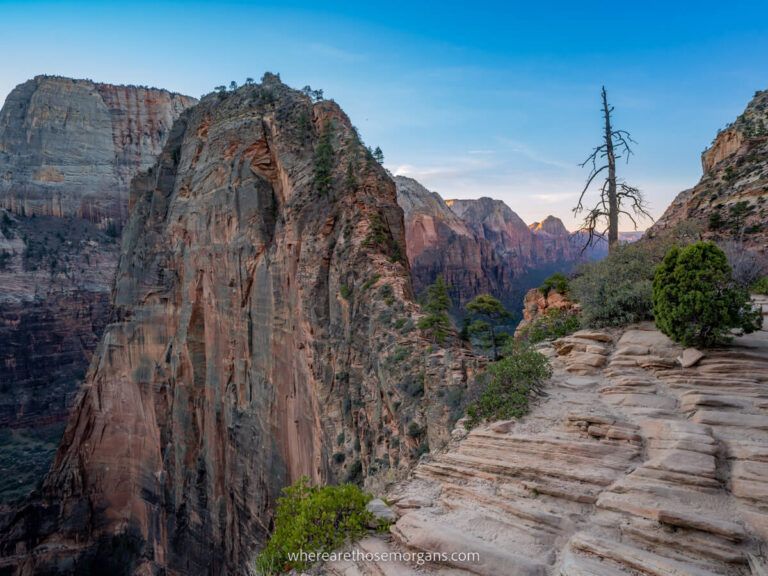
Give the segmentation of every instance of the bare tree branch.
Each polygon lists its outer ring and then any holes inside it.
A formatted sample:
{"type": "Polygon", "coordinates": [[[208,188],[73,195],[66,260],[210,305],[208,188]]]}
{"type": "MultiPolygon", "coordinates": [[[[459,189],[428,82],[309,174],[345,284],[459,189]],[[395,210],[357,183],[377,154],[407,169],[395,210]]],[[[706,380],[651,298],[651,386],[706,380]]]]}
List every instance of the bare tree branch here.
{"type": "Polygon", "coordinates": [[[595,147],[580,167],[590,167],[584,187],[581,192],[576,206],[573,210],[574,214],[579,214],[587,210],[580,230],[588,235],[587,242],[581,252],[585,250],[598,238],[603,239],[608,235],[609,249],[613,249],[618,242],[618,232],[619,218],[622,214],[629,219],[637,230],[637,220],[644,218],[651,218],[643,195],[639,189],[620,180],[616,174],[616,160],[624,158],[627,163],[634,152],[631,145],[637,143],[627,130],[613,128],[612,121],[613,106],[609,104],[604,86],[601,92],[603,123],[603,142],[595,147]],[[600,175],[608,171],[599,189],[599,195],[593,208],[588,210],[585,206],[585,196],[600,175]],[[599,228],[604,221],[606,226],[603,232],[599,232],[599,228]]]}

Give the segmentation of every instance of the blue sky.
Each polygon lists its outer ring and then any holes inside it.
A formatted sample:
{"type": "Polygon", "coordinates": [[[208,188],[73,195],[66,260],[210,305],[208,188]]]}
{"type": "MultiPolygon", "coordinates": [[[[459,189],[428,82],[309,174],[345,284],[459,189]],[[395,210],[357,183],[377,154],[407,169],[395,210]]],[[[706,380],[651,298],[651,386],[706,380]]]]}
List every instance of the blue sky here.
{"type": "Polygon", "coordinates": [[[259,78],[265,70],[278,72],[289,85],[321,88],[344,107],[368,144],[382,146],[389,170],[415,177],[447,198],[488,196],[503,199],[529,223],[555,213],[572,229],[576,224],[570,212],[586,173],[578,166],[600,137],[599,90],[604,82],[614,105],[616,125],[631,131],[637,142],[635,158],[622,171],[628,181],[644,189],[654,215],[659,215],[679,190],[692,186],[701,174],[699,155],[720,127],[738,116],[756,89],[768,89],[768,1],[525,2],[360,2],[350,3],[285,1],[277,3],[221,2],[0,2],[0,101],[17,84],[40,73],[92,78],[97,81],[154,85],[197,96],[234,79],[259,78]]]}

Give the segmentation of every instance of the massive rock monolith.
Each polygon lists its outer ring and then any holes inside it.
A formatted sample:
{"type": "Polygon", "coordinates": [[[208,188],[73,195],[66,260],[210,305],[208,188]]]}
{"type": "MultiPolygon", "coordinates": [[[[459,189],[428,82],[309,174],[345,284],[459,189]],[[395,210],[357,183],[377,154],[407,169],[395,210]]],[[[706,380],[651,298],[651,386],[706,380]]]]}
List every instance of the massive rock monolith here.
{"type": "Polygon", "coordinates": [[[0,113],[0,432],[0,465],[4,473],[0,485],[0,504],[25,497],[49,468],[77,388],[83,379],[94,349],[109,317],[109,295],[119,254],[118,235],[127,214],[129,179],[154,162],[166,140],[172,124],[182,110],[196,102],[191,98],[156,89],[99,84],[84,80],[39,76],[16,87],[8,96],[0,113]]]}
{"type": "Polygon", "coordinates": [[[267,74],[262,83],[207,97],[178,118],[157,164],[134,181],[113,299],[115,314],[100,343],[53,466],[39,496],[6,525],[2,546],[6,565],[22,574],[85,573],[98,570],[118,574],[245,574],[269,528],[274,501],[281,488],[304,474],[316,482],[365,481],[400,477],[423,451],[447,441],[453,415],[446,399],[462,396],[475,363],[462,349],[433,346],[413,327],[420,314],[412,299],[402,212],[396,202],[395,184],[362,145],[344,112],[332,101],[316,103],[267,74]]]}

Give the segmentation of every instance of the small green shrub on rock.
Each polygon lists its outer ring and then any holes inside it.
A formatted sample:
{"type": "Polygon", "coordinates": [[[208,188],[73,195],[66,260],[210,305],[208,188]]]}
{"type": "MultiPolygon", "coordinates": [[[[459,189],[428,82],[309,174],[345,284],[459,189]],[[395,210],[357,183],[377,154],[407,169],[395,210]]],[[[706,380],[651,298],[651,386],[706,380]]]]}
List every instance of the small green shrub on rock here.
{"type": "Polygon", "coordinates": [[[653,318],[653,292],[652,285],[655,267],[662,261],[669,244],[663,241],[645,242],[619,246],[602,261],[586,264],[579,269],[577,277],[571,281],[572,295],[580,304],[582,320],[586,326],[594,328],[625,325],[653,318]]]}
{"type": "Polygon", "coordinates": [[[308,478],[304,477],[283,490],[283,495],[278,500],[274,523],[275,528],[266,546],[256,560],[257,573],[263,576],[279,574],[294,569],[300,571],[307,569],[309,563],[300,559],[292,559],[288,556],[301,552],[329,552],[341,546],[348,540],[354,540],[365,535],[368,527],[375,519],[365,506],[373,498],[352,484],[337,486],[310,486],[308,478]]]}
{"type": "Polygon", "coordinates": [[[653,285],[653,307],[657,327],[673,340],[687,346],[712,346],[729,341],[731,330],[737,329],[747,333],[760,329],[761,315],[752,305],[747,291],[737,286],[733,279],[731,270],[724,252],[711,242],[698,242],[681,249],[675,246],[668,252],[662,263],[656,270],[653,285]]]}
{"type": "Polygon", "coordinates": [[[539,342],[553,340],[570,334],[578,330],[581,324],[579,316],[572,312],[561,309],[551,309],[545,314],[524,327],[516,334],[516,338],[526,341],[533,344],[539,342]]]}
{"type": "Polygon", "coordinates": [[[553,373],[546,357],[525,342],[512,342],[503,349],[503,358],[489,365],[486,374],[487,384],[478,397],[467,409],[467,427],[472,428],[482,420],[501,420],[521,417],[528,412],[530,393],[537,390],[553,373]]]}
{"type": "Polygon", "coordinates": [[[753,294],[768,295],[768,276],[764,276],[752,284],[750,290],[753,294]]]}
{"type": "Polygon", "coordinates": [[[563,273],[555,273],[546,279],[539,288],[539,290],[545,297],[553,290],[564,295],[568,294],[570,290],[570,284],[568,279],[563,273]]]}

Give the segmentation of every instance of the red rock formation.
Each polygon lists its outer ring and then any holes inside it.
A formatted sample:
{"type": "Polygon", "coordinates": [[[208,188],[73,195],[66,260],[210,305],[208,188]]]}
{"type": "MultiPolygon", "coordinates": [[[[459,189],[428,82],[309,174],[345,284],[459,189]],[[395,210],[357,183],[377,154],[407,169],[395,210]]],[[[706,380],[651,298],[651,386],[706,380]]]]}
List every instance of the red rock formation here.
{"type": "Polygon", "coordinates": [[[416,181],[407,177],[397,176],[395,180],[398,193],[398,202],[405,213],[407,254],[410,265],[413,284],[417,294],[421,293],[441,275],[446,280],[454,306],[459,310],[476,295],[488,292],[506,300],[515,290],[515,260],[502,258],[490,243],[477,236],[462,219],[450,209],[438,194],[427,190],[416,181]]]}
{"type": "Polygon", "coordinates": [[[570,300],[567,295],[562,294],[556,290],[552,289],[545,294],[539,288],[535,288],[528,291],[525,296],[523,303],[523,319],[516,328],[516,335],[523,329],[552,310],[576,311],[579,309],[579,305],[570,300]]]}
{"type": "Polygon", "coordinates": [[[27,494],[48,470],[74,396],[81,383],[109,313],[108,300],[120,250],[116,238],[127,211],[128,185],[134,174],[153,163],[167,137],[172,122],[193,99],[160,90],[99,84],[88,81],[40,76],[13,89],[0,113],[0,207],[0,249],[0,428],[3,432],[0,444],[1,467],[13,481],[0,482],[0,504],[27,494]]]}
{"type": "Polygon", "coordinates": [[[369,157],[345,115],[334,102],[315,103],[267,74],[262,84],[207,98],[177,121],[157,165],[134,183],[131,217],[126,228],[114,294],[116,317],[104,334],[41,498],[10,522],[0,548],[19,573],[85,573],[89,570],[117,574],[245,574],[268,528],[273,501],[280,488],[304,473],[318,482],[402,474],[424,448],[448,440],[450,413],[439,398],[464,389],[469,366],[461,349],[434,349],[412,329],[417,313],[405,259],[403,215],[396,202],[395,187],[383,169],[369,157]],[[316,175],[330,174],[330,191],[322,192],[316,175]]]}
{"type": "Polygon", "coordinates": [[[680,193],[657,222],[647,232],[647,238],[666,234],[693,235],[714,240],[738,240],[747,248],[766,255],[768,250],[768,167],[768,91],[757,92],[745,110],[732,125],[718,134],[711,146],[702,155],[703,176],[696,186],[680,193]]]}
{"type": "Polygon", "coordinates": [[[430,192],[413,179],[400,176],[395,178],[398,189],[398,200],[405,213],[408,254],[415,291],[420,294],[441,275],[447,281],[456,313],[460,315],[464,305],[478,294],[489,293],[500,299],[511,310],[518,310],[527,289],[538,284],[552,272],[569,270],[582,256],[580,247],[558,218],[549,216],[542,222],[528,226],[502,201],[483,198],[476,200],[444,200],[436,193],[430,192]]]}
{"type": "Polygon", "coordinates": [[[447,200],[447,205],[480,237],[492,244],[499,255],[511,261],[518,271],[522,271],[531,261],[533,253],[533,238],[530,230],[523,220],[502,201],[484,197],[476,200],[447,200]]]}
{"type": "Polygon", "coordinates": [[[561,220],[553,216],[548,216],[541,222],[536,222],[531,225],[530,229],[534,236],[532,261],[537,262],[561,262],[566,263],[579,260],[581,253],[571,235],[565,227],[561,220]]]}

